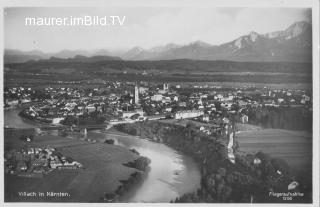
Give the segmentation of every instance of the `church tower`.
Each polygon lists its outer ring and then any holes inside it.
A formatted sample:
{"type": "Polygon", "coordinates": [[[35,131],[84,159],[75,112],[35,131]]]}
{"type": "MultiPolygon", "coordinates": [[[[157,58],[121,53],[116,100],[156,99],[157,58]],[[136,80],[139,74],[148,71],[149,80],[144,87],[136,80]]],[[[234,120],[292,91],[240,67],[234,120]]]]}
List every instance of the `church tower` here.
{"type": "Polygon", "coordinates": [[[168,83],[164,83],[163,85],[163,89],[164,91],[168,91],[169,88],[169,84],[168,83]]]}
{"type": "Polygon", "coordinates": [[[139,89],[137,84],[137,82],[135,86],[134,97],[134,101],[135,105],[138,105],[139,103],[139,89]]]}

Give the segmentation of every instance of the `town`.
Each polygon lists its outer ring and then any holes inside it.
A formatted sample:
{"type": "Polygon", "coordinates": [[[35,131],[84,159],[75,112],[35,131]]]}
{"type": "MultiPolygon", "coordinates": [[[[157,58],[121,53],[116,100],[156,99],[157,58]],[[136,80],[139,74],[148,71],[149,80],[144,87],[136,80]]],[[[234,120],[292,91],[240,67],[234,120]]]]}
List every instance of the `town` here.
{"type": "Polygon", "coordinates": [[[173,85],[166,83],[161,84],[142,82],[138,83],[134,82],[105,81],[104,85],[96,88],[80,88],[62,87],[54,88],[49,86],[41,90],[37,89],[18,87],[5,89],[4,94],[5,108],[9,108],[21,106],[25,109],[21,112],[21,116],[37,121],[53,124],[77,125],[93,125],[97,124],[139,121],[161,119],[195,119],[198,121],[206,123],[219,124],[227,119],[233,114],[237,114],[237,121],[247,124],[252,116],[252,111],[260,111],[266,108],[282,109],[291,108],[296,108],[301,109],[306,113],[312,113],[312,100],[310,92],[302,90],[278,89],[271,89],[267,87],[260,89],[253,87],[246,86],[239,88],[224,88],[220,86],[196,85],[183,87],[178,84],[173,85]]]}
{"type": "MultiPolygon", "coordinates": [[[[6,173],[23,177],[42,177],[47,174],[56,169],[68,169],[72,170],[84,168],[82,164],[74,160],[70,157],[66,157],[61,153],[54,148],[48,146],[40,148],[41,147],[33,147],[29,145],[25,145],[25,147],[18,149],[12,149],[5,152],[5,171],[6,173]]],[[[30,138],[26,137],[25,143],[31,142],[30,138]]]]}

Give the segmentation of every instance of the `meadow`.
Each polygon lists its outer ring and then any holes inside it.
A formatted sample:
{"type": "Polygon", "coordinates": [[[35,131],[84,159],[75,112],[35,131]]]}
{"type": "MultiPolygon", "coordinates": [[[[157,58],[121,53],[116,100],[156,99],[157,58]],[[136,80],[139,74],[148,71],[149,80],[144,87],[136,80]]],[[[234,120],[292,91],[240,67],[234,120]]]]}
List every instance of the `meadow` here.
{"type": "Polygon", "coordinates": [[[239,144],[239,151],[247,153],[255,153],[261,151],[270,155],[274,157],[280,158],[286,161],[290,167],[294,175],[298,176],[302,174],[311,175],[312,171],[312,135],[310,132],[302,131],[295,131],[279,129],[257,129],[253,130],[240,132],[236,137],[236,140],[239,144]]]}
{"type": "MultiPolygon", "coordinates": [[[[70,157],[84,165],[84,169],[72,170],[55,170],[47,175],[43,178],[26,178],[9,175],[5,175],[5,202],[85,202],[96,201],[106,193],[113,193],[118,187],[122,183],[118,181],[128,179],[130,175],[136,171],[135,169],[126,167],[121,164],[130,162],[139,157],[127,149],[118,146],[105,144],[100,142],[93,143],[84,140],[60,137],[46,134],[47,135],[37,136],[32,144],[34,146],[50,146],[56,148],[66,157],[70,157]],[[42,192],[46,194],[46,192],[62,192],[67,193],[71,196],[63,197],[26,197],[18,196],[18,192],[42,192]]],[[[10,138],[8,135],[6,138],[10,138]]]]}

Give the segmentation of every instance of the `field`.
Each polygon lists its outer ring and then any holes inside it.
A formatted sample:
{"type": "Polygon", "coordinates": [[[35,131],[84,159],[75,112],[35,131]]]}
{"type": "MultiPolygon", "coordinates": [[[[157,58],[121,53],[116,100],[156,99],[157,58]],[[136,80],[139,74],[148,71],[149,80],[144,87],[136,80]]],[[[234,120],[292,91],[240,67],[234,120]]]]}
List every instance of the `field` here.
{"type": "Polygon", "coordinates": [[[119,180],[126,180],[136,170],[124,166],[121,164],[132,161],[138,157],[128,150],[118,146],[110,145],[98,142],[93,143],[77,139],[65,138],[46,134],[41,136],[36,137],[33,146],[51,146],[56,148],[64,155],[70,157],[84,165],[85,169],[73,170],[56,170],[50,173],[43,178],[25,178],[8,175],[5,176],[5,202],[17,202],[21,201],[26,202],[83,202],[96,201],[106,193],[110,193],[116,190],[120,184],[119,180]],[[26,197],[18,196],[18,192],[42,192],[46,194],[46,192],[62,192],[67,193],[71,196],[63,197],[26,197]]]}
{"type": "Polygon", "coordinates": [[[306,173],[310,174],[312,171],[312,134],[308,132],[300,131],[293,131],[278,129],[265,129],[261,130],[257,129],[253,131],[245,131],[238,134],[237,135],[236,139],[239,143],[240,151],[248,153],[254,153],[260,151],[270,154],[271,156],[281,158],[287,162],[293,171],[294,175],[298,175],[302,173],[306,173]]]}
{"type": "Polygon", "coordinates": [[[182,87],[206,86],[210,87],[212,86],[224,88],[232,88],[236,87],[240,88],[242,87],[246,87],[250,88],[251,87],[262,88],[267,87],[273,89],[278,89],[289,88],[293,90],[311,90],[312,88],[312,84],[311,82],[307,83],[298,83],[300,82],[292,83],[283,83],[285,82],[279,83],[273,83],[269,82],[269,83],[249,82],[231,82],[233,81],[227,82],[217,81],[207,82],[203,81],[203,82],[198,81],[200,82],[172,82],[173,85],[179,85],[182,87]]]}
{"type": "Polygon", "coordinates": [[[246,131],[255,131],[263,129],[261,127],[256,125],[248,124],[237,123],[236,128],[238,129],[236,130],[241,132],[246,131]]]}

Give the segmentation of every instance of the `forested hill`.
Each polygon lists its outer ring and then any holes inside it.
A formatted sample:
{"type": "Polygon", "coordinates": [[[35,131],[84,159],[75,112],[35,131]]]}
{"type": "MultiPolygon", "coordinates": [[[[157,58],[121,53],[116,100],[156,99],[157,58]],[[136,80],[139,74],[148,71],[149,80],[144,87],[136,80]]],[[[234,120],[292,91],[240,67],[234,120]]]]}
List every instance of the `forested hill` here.
{"type": "Polygon", "coordinates": [[[244,62],[222,61],[191,60],[185,59],[169,60],[147,61],[135,61],[113,60],[105,60],[102,58],[97,59],[94,61],[79,61],[73,58],[63,61],[54,59],[34,61],[30,62],[5,64],[5,68],[9,70],[17,70],[21,72],[41,72],[50,70],[53,74],[56,70],[60,70],[68,68],[78,71],[89,72],[131,72],[137,72],[141,71],[152,72],[179,73],[193,73],[228,72],[255,72],[278,73],[295,73],[312,74],[312,64],[310,63],[275,62],[244,62]]]}

